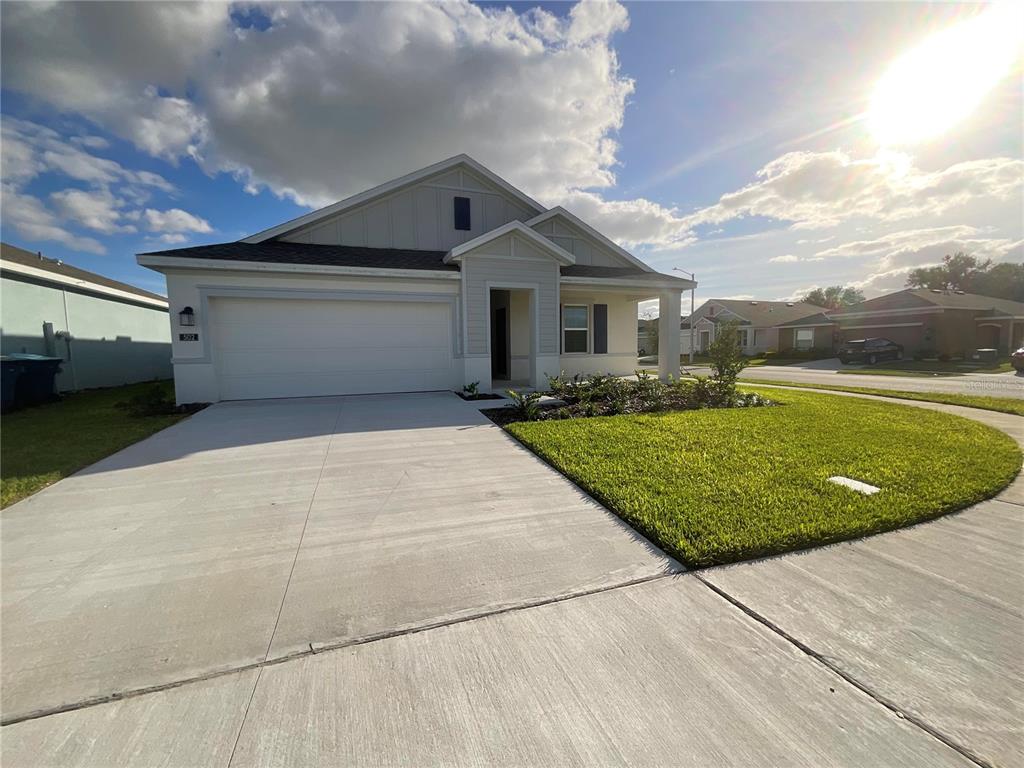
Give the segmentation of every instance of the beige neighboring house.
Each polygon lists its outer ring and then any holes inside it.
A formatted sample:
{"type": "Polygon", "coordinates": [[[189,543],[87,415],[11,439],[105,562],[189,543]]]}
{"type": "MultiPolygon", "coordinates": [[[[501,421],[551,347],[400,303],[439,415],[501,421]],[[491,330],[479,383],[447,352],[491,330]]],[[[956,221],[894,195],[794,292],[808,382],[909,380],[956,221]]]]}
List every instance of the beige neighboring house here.
{"type": "Polygon", "coordinates": [[[476,381],[484,392],[517,384],[545,386],[547,375],[603,372],[629,375],[637,365],[637,304],[642,300],[659,299],[661,376],[678,373],[680,296],[693,282],[657,272],[562,207],[547,208],[466,155],[459,155],[235,242],[140,254],[137,262],[166,275],[172,323],[174,377],[178,402],[189,402],[456,389],[476,381]]]}
{"type": "Polygon", "coordinates": [[[836,324],[827,317],[825,308],[803,302],[794,302],[724,299],[710,299],[698,308],[691,317],[683,319],[681,323],[682,338],[681,348],[684,355],[690,350],[690,323],[693,322],[694,349],[697,354],[705,354],[713,342],[718,328],[727,323],[737,323],[743,354],[751,355],[769,351],[831,349],[833,345],[833,329],[836,324]]]}

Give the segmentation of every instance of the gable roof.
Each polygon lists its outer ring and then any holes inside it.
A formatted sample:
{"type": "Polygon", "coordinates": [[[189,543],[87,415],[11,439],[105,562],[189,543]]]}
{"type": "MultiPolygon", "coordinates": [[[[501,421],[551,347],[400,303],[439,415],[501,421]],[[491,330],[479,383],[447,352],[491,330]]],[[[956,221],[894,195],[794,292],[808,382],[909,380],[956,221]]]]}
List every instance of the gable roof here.
{"type": "Polygon", "coordinates": [[[36,253],[5,243],[0,243],[0,271],[6,271],[46,281],[47,276],[52,276],[53,281],[68,286],[112,296],[124,294],[144,300],[145,305],[167,305],[167,297],[75,267],[60,260],[43,257],[40,253],[36,253]]]}
{"type": "Polygon", "coordinates": [[[512,221],[452,248],[444,258],[446,264],[458,260],[468,252],[496,239],[511,233],[521,236],[530,241],[532,245],[547,253],[561,265],[570,265],[575,264],[575,257],[547,238],[519,221],[512,221]]]}
{"type": "Polygon", "coordinates": [[[645,272],[654,272],[654,270],[585,222],[561,206],[556,206],[525,222],[527,226],[532,227],[556,217],[563,217],[571,224],[596,240],[605,247],[645,272]]]}
{"type": "Polygon", "coordinates": [[[824,312],[820,312],[805,316],[796,320],[787,322],[778,326],[785,328],[834,325],[838,324],[829,315],[824,312]]]}
{"type": "Polygon", "coordinates": [[[384,248],[371,248],[358,246],[321,245],[280,241],[268,241],[260,243],[248,243],[240,241],[226,243],[189,247],[139,254],[141,262],[146,262],[145,257],[166,257],[184,259],[206,259],[237,262],[280,263],[284,264],[391,269],[459,271],[458,265],[445,263],[446,252],[384,248]]]}
{"type": "Polygon", "coordinates": [[[367,203],[375,199],[413,185],[427,178],[463,166],[485,179],[514,198],[529,210],[538,213],[545,210],[543,206],[466,154],[460,154],[377,186],[322,208],[243,238],[242,243],[261,243],[326,218],[335,216],[347,210],[367,203]]]}
{"type": "Polygon", "coordinates": [[[792,323],[797,320],[815,314],[827,312],[826,308],[803,302],[767,301],[738,300],[733,299],[709,299],[702,307],[712,303],[720,306],[756,327],[768,327],[792,323]]]}
{"type": "Polygon", "coordinates": [[[1011,300],[988,297],[983,295],[949,291],[935,291],[928,289],[907,289],[873,298],[846,308],[841,312],[837,312],[833,315],[839,317],[854,313],[904,309],[932,308],[975,310],[979,311],[990,310],[1013,316],[1024,316],[1024,303],[1011,300]]]}

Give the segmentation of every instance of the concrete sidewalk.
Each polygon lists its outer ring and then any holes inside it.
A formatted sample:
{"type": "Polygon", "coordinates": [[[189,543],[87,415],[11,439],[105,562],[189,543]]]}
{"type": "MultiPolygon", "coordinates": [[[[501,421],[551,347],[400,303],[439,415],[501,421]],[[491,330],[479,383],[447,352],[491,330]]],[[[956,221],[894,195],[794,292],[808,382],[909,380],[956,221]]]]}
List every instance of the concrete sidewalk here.
{"type": "MultiPolygon", "coordinates": [[[[584,569],[595,590],[571,597],[556,588],[546,600],[486,605],[478,613],[453,616],[445,626],[409,623],[384,638],[342,633],[346,647],[268,663],[159,691],[5,726],[1,733],[4,765],[587,765],[1008,765],[1022,762],[1022,632],[1024,482],[1020,479],[997,500],[903,531],[792,555],[694,573],[673,573],[648,548],[641,559],[624,543],[614,545],[647,581],[620,584],[584,569]]],[[[328,600],[348,557],[335,559],[333,569],[310,567],[314,585],[296,605],[328,600]]],[[[918,405],[967,414],[1024,438],[1021,418],[930,404],[918,405]]],[[[338,626],[315,611],[308,627],[337,633],[338,626]]],[[[470,572],[484,582],[498,577],[482,568],[470,572]]],[[[560,535],[558,526],[536,532],[541,537],[560,535]]],[[[535,558],[522,563],[524,572],[545,562],[535,558]]],[[[560,572],[555,551],[547,569],[560,572]]]]}

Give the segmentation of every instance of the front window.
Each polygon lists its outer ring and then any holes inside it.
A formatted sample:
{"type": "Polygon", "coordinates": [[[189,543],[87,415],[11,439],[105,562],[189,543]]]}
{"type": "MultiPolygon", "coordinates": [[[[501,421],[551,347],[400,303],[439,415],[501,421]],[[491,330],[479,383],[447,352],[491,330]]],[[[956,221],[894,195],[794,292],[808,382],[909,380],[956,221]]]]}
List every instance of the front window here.
{"type": "Polygon", "coordinates": [[[588,309],[587,305],[564,305],[563,310],[563,353],[586,353],[588,349],[589,320],[588,309]]]}
{"type": "Polygon", "coordinates": [[[740,346],[745,348],[749,346],[748,339],[748,330],[739,330],[739,340],[740,346]]]}
{"type": "Polygon", "coordinates": [[[799,350],[808,350],[813,348],[814,338],[814,333],[813,329],[797,329],[795,335],[795,348],[799,350]]]}

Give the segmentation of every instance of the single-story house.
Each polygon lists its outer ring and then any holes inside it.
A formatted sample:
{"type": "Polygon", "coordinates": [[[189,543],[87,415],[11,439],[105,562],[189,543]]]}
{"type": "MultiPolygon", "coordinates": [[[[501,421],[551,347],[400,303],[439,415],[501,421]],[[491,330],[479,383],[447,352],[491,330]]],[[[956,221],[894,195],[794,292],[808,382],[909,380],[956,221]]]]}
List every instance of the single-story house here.
{"type": "Polygon", "coordinates": [[[58,357],[64,360],[56,381],[57,391],[70,391],[169,378],[171,374],[171,350],[167,300],[161,296],[3,242],[0,247],[0,354],[27,353],[58,357]]]}
{"type": "Polygon", "coordinates": [[[836,324],[840,341],[869,337],[883,337],[903,345],[908,355],[917,352],[971,356],[978,348],[993,348],[1005,353],[1024,344],[1024,303],[955,291],[908,289],[870,299],[828,315],[836,324]]]}
{"type": "Polygon", "coordinates": [[[690,316],[681,321],[683,353],[689,353],[692,321],[692,335],[695,353],[705,354],[715,339],[717,328],[726,323],[737,323],[743,354],[750,355],[768,351],[803,350],[832,347],[832,322],[824,316],[825,308],[803,302],[721,299],[709,299],[690,316]]]}
{"type": "Polygon", "coordinates": [[[693,282],[657,272],[562,207],[546,208],[470,157],[461,154],[235,242],[140,254],[137,262],[165,274],[171,310],[174,377],[178,402],[458,389],[477,381],[482,392],[517,385],[544,386],[548,375],[602,372],[627,375],[637,367],[637,302],[659,299],[662,376],[678,372],[680,296],[693,282]]]}

